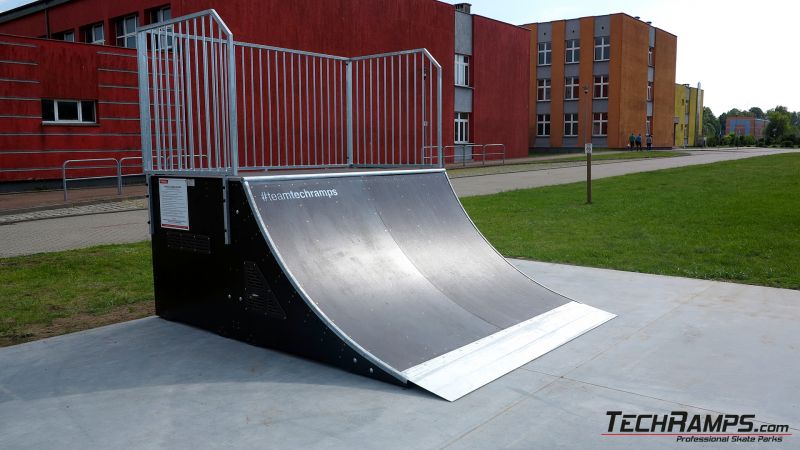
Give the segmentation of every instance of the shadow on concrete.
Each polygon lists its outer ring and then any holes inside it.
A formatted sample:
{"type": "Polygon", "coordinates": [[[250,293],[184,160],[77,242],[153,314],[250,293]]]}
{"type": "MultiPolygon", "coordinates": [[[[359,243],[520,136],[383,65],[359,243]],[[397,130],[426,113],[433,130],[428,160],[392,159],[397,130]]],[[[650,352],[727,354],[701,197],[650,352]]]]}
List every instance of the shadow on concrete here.
{"type": "Polygon", "coordinates": [[[389,394],[435,399],[439,398],[417,388],[391,385],[309,360],[229,339],[185,325],[154,317],[129,322],[0,349],[0,403],[12,400],[30,400],[80,394],[158,386],[222,383],[259,383],[267,388],[272,384],[328,385],[363,390],[380,391],[389,394]]]}

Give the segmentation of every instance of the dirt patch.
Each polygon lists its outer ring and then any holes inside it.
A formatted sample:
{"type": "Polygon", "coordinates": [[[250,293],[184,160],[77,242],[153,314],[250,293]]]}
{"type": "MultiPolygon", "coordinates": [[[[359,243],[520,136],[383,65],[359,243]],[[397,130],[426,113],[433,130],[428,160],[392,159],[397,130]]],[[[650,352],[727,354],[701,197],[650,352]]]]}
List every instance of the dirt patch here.
{"type": "Polygon", "coordinates": [[[86,314],[80,314],[54,320],[49,324],[35,324],[23,329],[18,329],[6,334],[0,335],[0,347],[4,347],[84,330],[146,317],[154,314],[154,302],[148,301],[117,307],[103,314],[96,315],[86,314]]]}

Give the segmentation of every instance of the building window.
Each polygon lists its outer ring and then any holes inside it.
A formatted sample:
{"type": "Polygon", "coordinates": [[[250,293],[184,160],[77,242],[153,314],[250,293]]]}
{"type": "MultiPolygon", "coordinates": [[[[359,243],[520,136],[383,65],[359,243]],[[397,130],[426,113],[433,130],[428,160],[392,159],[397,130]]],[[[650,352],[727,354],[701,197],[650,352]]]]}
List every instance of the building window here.
{"type": "Polygon", "coordinates": [[[71,42],[75,42],[75,34],[73,30],[70,30],[62,32],[53,34],[53,39],[66,41],[71,42]]]}
{"type": "Polygon", "coordinates": [[[578,136],[578,125],[579,125],[577,113],[568,113],[564,115],[564,136],[578,136]]]}
{"type": "Polygon", "coordinates": [[[653,47],[649,47],[648,54],[648,64],[650,67],[654,67],[654,49],[653,47]]]}
{"type": "Polygon", "coordinates": [[[165,21],[171,19],[171,10],[170,6],[164,6],[150,10],[150,23],[156,23],[165,21]]]}
{"type": "Polygon", "coordinates": [[[552,61],[552,42],[542,42],[538,44],[538,65],[541,66],[551,65],[552,61]]]}
{"type": "Polygon", "coordinates": [[[652,133],[652,116],[647,116],[646,121],[646,135],[651,135],[652,133]]]}
{"type": "Polygon", "coordinates": [[[564,100],[578,100],[580,95],[579,77],[565,77],[565,91],[564,100]]]}
{"type": "Polygon", "coordinates": [[[608,99],[609,81],[609,77],[606,75],[594,76],[594,98],[599,99],[608,99]]]}
{"type": "Polygon", "coordinates": [[[455,57],[455,84],[458,86],[470,86],[470,72],[469,67],[470,61],[470,57],[466,55],[456,54],[455,57]]]}
{"type": "Polygon", "coordinates": [[[455,112],[455,119],[454,125],[455,132],[454,139],[454,143],[459,144],[469,143],[469,113],[463,112],[455,112]]]}
{"type": "Polygon", "coordinates": [[[647,101],[653,101],[653,82],[648,82],[647,85],[647,101]]]}
{"type": "Polygon", "coordinates": [[[550,136],[550,114],[537,114],[537,136],[550,136]]]}
{"type": "Polygon", "coordinates": [[[130,15],[117,20],[116,25],[116,45],[120,47],[132,48],[136,48],[136,32],[138,17],[137,15],[130,15]]]}
{"type": "Polygon", "coordinates": [[[92,44],[105,44],[104,32],[104,28],[103,23],[97,23],[89,26],[85,28],[84,33],[84,42],[92,44]]]}
{"type": "Polygon", "coordinates": [[[604,61],[610,59],[610,38],[607,36],[595,37],[595,44],[594,51],[595,49],[594,60],[597,61],[604,61]]]}
{"type": "Polygon", "coordinates": [[[578,39],[571,39],[566,41],[565,60],[566,63],[578,63],[580,58],[580,45],[578,39]]]}
{"type": "Polygon", "coordinates": [[[64,100],[42,99],[42,118],[43,122],[54,123],[96,123],[95,105],[95,101],[82,100],[64,100]]]}
{"type": "Polygon", "coordinates": [[[593,136],[607,136],[608,128],[608,113],[604,112],[599,113],[593,113],[593,136]]]}
{"type": "Polygon", "coordinates": [[[551,98],[551,79],[537,79],[537,101],[549,101],[551,98]]]}

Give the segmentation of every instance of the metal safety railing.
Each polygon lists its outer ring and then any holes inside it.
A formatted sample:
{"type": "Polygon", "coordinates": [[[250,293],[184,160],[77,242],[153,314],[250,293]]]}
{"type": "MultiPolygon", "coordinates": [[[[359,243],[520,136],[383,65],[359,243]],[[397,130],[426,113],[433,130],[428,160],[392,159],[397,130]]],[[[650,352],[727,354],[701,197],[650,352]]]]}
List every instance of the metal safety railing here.
{"type": "MultiPolygon", "coordinates": [[[[475,163],[480,156],[481,165],[485,165],[487,160],[487,156],[500,156],[501,163],[505,165],[506,155],[506,145],[501,143],[487,144],[465,143],[459,144],[449,145],[442,147],[441,159],[447,164],[456,164],[460,163],[464,166],[471,162],[475,163]],[[498,151],[487,151],[487,148],[494,149],[498,151]],[[481,150],[477,153],[475,149],[481,150]],[[452,153],[447,151],[452,149],[452,153]]],[[[431,161],[438,157],[431,152],[438,150],[432,146],[423,147],[423,161],[431,161]]]]}
{"type": "Polygon", "coordinates": [[[213,9],[144,27],[137,32],[139,87],[144,169],[146,173],[200,172],[235,175],[240,171],[294,168],[419,165],[442,165],[442,68],[427,50],[421,49],[349,58],[233,41],[233,34],[213,9]],[[425,148],[438,149],[426,158],[425,148]]]}
{"type": "Polygon", "coordinates": [[[141,169],[144,167],[141,162],[142,157],[125,157],[118,159],[110,157],[106,158],[78,159],[65,160],[62,164],[62,186],[64,197],[64,201],[68,201],[68,182],[104,179],[111,178],[116,178],[117,195],[122,195],[123,191],[123,177],[130,176],[140,176],[144,174],[142,170],[132,173],[125,173],[125,168],[137,167],[141,169]],[[71,178],[68,177],[68,169],[86,172],[92,172],[100,170],[110,169],[114,170],[113,175],[84,176],[71,178]],[[140,159],[140,164],[125,164],[126,161],[134,161],[140,159]],[[89,162],[92,165],[84,165],[89,162]],[[114,163],[112,164],[102,164],[104,163],[114,163]],[[73,167],[69,167],[72,163],[73,167]]]}

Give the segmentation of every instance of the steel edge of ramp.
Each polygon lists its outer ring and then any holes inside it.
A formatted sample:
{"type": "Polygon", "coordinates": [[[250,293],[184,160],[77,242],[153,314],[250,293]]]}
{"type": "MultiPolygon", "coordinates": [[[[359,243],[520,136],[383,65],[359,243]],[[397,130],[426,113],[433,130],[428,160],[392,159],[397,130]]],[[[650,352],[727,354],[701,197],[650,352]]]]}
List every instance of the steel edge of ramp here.
{"type": "Polygon", "coordinates": [[[573,301],[554,309],[404,371],[409,381],[449,401],[453,401],[481,387],[616,317],[615,315],[584,304],[573,301]]]}

